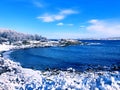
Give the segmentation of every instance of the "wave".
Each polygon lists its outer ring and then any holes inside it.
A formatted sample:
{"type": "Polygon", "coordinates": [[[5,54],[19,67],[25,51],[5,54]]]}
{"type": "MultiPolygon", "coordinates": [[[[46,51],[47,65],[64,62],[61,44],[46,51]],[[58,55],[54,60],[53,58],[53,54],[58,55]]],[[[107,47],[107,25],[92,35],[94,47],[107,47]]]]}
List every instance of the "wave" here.
{"type": "Polygon", "coordinates": [[[90,44],[86,44],[89,45],[102,45],[102,43],[88,43],[90,44]]]}

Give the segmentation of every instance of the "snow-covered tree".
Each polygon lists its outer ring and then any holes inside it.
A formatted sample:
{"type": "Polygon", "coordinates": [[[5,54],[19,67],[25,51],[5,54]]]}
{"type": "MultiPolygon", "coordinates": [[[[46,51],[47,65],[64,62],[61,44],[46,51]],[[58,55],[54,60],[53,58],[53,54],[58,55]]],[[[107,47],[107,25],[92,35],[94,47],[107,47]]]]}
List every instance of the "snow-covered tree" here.
{"type": "Polygon", "coordinates": [[[4,39],[5,42],[5,40],[11,42],[19,41],[30,40],[35,40],[39,41],[48,40],[46,38],[41,36],[37,34],[33,35],[29,34],[19,33],[15,31],[12,30],[0,29],[0,39],[1,43],[4,39]]]}

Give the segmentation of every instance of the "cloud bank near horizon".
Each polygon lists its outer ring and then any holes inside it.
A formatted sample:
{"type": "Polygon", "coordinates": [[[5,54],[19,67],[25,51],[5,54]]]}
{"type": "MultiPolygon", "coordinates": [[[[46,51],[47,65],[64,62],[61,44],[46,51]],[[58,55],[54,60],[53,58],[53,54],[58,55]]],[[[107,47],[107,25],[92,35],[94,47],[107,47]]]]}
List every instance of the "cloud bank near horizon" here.
{"type": "MultiPolygon", "coordinates": [[[[60,38],[64,37],[65,38],[99,38],[114,37],[120,37],[120,22],[114,21],[104,20],[94,19],[90,19],[92,20],[88,20],[86,27],[85,25],[81,25],[79,28],[79,30],[74,30],[74,32],[68,32],[64,31],[66,32],[60,32],[58,29],[58,32],[54,33],[50,33],[54,35],[51,36],[55,36],[60,38]]],[[[56,24],[59,26],[67,25],[68,24],[61,23],[56,24]]]]}
{"type": "Polygon", "coordinates": [[[86,29],[88,32],[92,32],[98,35],[103,35],[104,36],[111,37],[120,36],[120,22],[103,20],[102,20],[93,19],[89,21],[89,23],[90,25],[86,27],[86,29]]]}

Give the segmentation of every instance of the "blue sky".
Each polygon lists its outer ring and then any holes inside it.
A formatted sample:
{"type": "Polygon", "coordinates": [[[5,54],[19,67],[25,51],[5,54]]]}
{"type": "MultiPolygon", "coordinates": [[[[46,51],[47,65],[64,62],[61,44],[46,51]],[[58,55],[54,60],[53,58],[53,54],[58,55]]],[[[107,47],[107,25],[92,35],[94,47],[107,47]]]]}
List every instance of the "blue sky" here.
{"type": "Polygon", "coordinates": [[[88,38],[95,37],[93,38],[111,37],[115,37],[120,36],[120,0],[0,0],[0,28],[3,28],[10,29],[25,33],[36,34],[36,33],[49,38],[88,38]]]}

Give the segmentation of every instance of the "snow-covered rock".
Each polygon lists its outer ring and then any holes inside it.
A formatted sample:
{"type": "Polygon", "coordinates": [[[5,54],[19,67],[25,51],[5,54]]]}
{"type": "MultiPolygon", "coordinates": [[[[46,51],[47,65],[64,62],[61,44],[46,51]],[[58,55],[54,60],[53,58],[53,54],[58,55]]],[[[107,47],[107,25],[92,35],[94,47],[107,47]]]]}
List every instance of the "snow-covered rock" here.
{"type": "Polygon", "coordinates": [[[72,70],[72,68],[65,71],[57,70],[58,71],[50,70],[52,71],[47,71],[41,72],[43,71],[38,71],[30,69],[22,68],[19,63],[16,63],[12,61],[7,59],[8,60],[4,60],[4,64],[2,63],[1,67],[7,67],[8,69],[8,71],[6,71],[0,75],[0,89],[5,90],[54,90],[58,89],[63,90],[69,89],[67,90],[120,90],[120,72],[117,71],[113,72],[102,71],[100,72],[83,72],[85,73],[80,72],[76,72],[73,70],[73,72],[68,71],[71,70],[72,70]]]}

